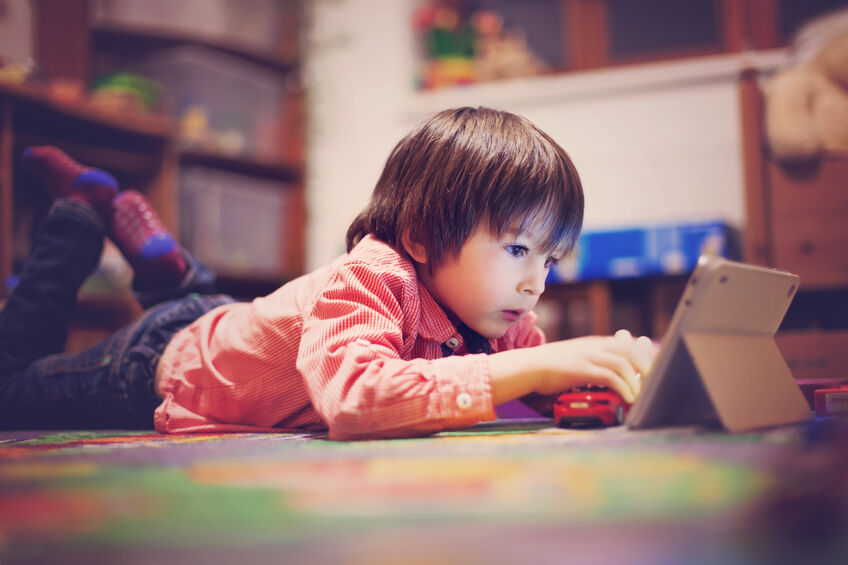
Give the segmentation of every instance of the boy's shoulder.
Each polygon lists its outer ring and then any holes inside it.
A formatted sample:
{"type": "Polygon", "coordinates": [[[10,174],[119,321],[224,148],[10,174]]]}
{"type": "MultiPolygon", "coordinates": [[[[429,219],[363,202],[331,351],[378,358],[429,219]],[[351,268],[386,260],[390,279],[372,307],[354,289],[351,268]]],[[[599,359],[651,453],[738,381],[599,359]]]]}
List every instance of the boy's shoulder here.
{"type": "Polygon", "coordinates": [[[410,259],[402,254],[391,245],[371,235],[366,235],[342,260],[343,265],[361,265],[369,267],[377,271],[395,275],[417,277],[415,268],[410,259]]]}
{"type": "Polygon", "coordinates": [[[371,235],[367,235],[348,253],[338,258],[330,268],[331,281],[336,281],[343,284],[355,280],[367,286],[376,285],[382,287],[387,286],[393,288],[395,293],[399,292],[406,294],[418,288],[418,276],[413,263],[407,256],[401,253],[391,245],[371,235]]]}

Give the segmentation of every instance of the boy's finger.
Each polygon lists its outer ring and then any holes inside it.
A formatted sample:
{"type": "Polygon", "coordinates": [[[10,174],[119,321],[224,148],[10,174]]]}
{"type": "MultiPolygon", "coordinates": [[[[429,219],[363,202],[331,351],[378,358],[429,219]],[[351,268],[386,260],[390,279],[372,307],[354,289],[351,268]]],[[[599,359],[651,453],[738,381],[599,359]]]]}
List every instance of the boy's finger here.
{"type": "Polygon", "coordinates": [[[639,347],[651,350],[657,349],[656,348],[653,341],[649,337],[645,336],[641,336],[636,338],[636,342],[639,347]]]}
{"type": "MultiPolygon", "coordinates": [[[[646,347],[643,342],[636,340],[631,337],[630,339],[617,339],[613,340],[614,346],[608,351],[621,359],[621,365],[616,369],[625,379],[631,386],[633,391],[637,396],[641,391],[641,380],[636,377],[637,374],[647,374],[653,361],[654,354],[651,348],[646,347]]],[[[618,330],[621,332],[627,330],[618,330]]]]}
{"type": "Polygon", "coordinates": [[[641,386],[637,375],[637,371],[628,356],[624,355],[618,355],[614,353],[610,353],[604,357],[602,362],[603,367],[613,372],[623,384],[626,390],[626,394],[619,393],[627,402],[632,403],[640,391],[641,386]]]}
{"type": "Polygon", "coordinates": [[[606,386],[619,394],[625,402],[632,404],[635,400],[636,396],[634,394],[630,384],[623,376],[610,369],[606,379],[606,386]]]}

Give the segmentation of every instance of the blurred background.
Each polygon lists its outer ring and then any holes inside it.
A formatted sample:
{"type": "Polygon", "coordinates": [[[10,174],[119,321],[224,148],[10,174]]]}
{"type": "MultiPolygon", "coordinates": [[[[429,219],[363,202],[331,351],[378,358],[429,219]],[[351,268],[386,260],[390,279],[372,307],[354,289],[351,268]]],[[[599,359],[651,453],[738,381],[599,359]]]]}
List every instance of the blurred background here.
{"type": "MultiPolygon", "coordinates": [[[[220,273],[221,290],[249,300],[343,253],[346,227],[366,202],[391,148],[416,122],[446,107],[485,105],[525,115],[568,150],[581,174],[586,194],[585,232],[574,255],[556,268],[538,312],[550,338],[609,332],[621,327],[660,339],[699,253],[711,253],[794,271],[802,276],[803,285],[781,332],[781,347],[798,379],[848,378],[848,260],[847,135],[835,126],[848,127],[848,49],[831,53],[828,46],[848,34],[843,0],[7,0],[0,0],[0,275],[7,295],[27,250],[33,228],[50,204],[45,191],[18,166],[25,146],[46,143],[59,146],[81,161],[113,172],[124,187],[145,191],[186,247],[220,273]],[[770,104],[772,85],[790,71],[803,71],[781,100],[770,104]]],[[[107,248],[100,272],[85,285],[78,325],[68,349],[81,348],[139,313],[126,291],[131,274],[113,249],[107,248]]]]}

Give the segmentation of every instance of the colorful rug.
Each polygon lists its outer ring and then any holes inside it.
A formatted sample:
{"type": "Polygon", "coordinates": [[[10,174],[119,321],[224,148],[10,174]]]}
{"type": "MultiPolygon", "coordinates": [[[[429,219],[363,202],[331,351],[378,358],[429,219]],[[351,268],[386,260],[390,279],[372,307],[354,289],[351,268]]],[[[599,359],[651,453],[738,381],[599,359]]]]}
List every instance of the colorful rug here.
{"type": "Polygon", "coordinates": [[[491,424],[421,439],[341,443],[303,434],[214,434],[173,436],[133,432],[0,433],[0,563],[180,563],[332,563],[337,564],[458,563],[764,563],[795,554],[843,564],[848,553],[848,471],[834,435],[793,428],[746,436],[683,430],[633,433],[622,428],[603,430],[559,430],[546,421],[516,421],[491,424]]]}

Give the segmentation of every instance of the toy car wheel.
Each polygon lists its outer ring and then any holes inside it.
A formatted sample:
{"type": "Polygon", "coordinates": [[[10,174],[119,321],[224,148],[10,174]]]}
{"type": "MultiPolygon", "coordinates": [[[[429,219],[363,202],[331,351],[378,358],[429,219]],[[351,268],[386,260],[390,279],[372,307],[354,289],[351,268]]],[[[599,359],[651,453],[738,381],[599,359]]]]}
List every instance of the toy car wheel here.
{"type": "Polygon", "coordinates": [[[620,405],[616,407],[615,416],[617,425],[622,425],[624,422],[624,411],[623,407],[620,405]]]}

